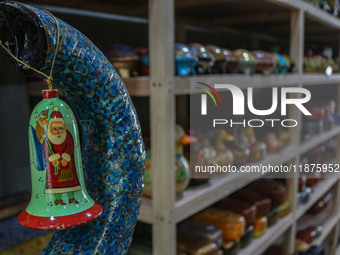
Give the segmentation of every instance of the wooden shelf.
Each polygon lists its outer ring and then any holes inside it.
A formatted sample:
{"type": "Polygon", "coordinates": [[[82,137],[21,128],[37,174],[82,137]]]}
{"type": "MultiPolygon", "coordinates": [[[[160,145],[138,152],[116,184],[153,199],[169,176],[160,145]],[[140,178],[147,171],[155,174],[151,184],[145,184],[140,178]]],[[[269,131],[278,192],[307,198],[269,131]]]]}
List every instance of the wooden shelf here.
{"type": "Polygon", "coordinates": [[[316,7],[309,3],[305,2],[301,0],[266,0],[268,1],[291,9],[300,10],[304,12],[305,12],[306,16],[311,19],[328,27],[334,28],[336,29],[340,29],[340,19],[316,7]]]}
{"type": "Polygon", "coordinates": [[[326,239],[337,224],[339,220],[339,216],[332,213],[332,205],[328,205],[328,207],[323,211],[316,216],[314,215],[306,215],[302,218],[300,219],[298,224],[299,228],[296,230],[298,231],[306,228],[312,226],[322,226],[323,228],[321,235],[311,244],[314,245],[321,245],[326,239]]]}
{"type": "Polygon", "coordinates": [[[309,140],[301,145],[299,149],[299,153],[302,154],[307,152],[311,149],[326,141],[339,134],[340,134],[340,126],[335,126],[334,128],[329,131],[322,132],[321,134],[314,136],[309,140]]]}
{"type": "MultiPolygon", "coordinates": [[[[217,201],[252,182],[257,179],[263,177],[263,173],[255,173],[250,176],[248,173],[234,173],[224,178],[215,178],[210,180],[208,184],[203,185],[196,187],[190,187],[182,192],[181,196],[178,196],[175,205],[175,216],[176,222],[180,222],[195,213],[203,209],[217,201]]],[[[286,148],[279,154],[269,154],[264,161],[257,163],[257,165],[263,164],[264,165],[268,164],[277,165],[283,164],[291,159],[299,153],[302,154],[340,133],[340,126],[338,126],[329,131],[322,133],[303,144],[298,149],[294,146],[290,146],[286,148]]],[[[334,185],[337,179],[333,178],[326,178],[317,185],[311,199],[307,204],[301,205],[298,207],[296,215],[297,219],[301,217],[322,195],[334,185]]],[[[147,223],[152,223],[152,199],[143,197],[139,218],[140,221],[147,223]]]]}
{"type": "Polygon", "coordinates": [[[326,76],[325,74],[307,74],[309,73],[302,75],[302,84],[305,85],[324,85],[333,84],[335,85],[340,84],[340,74],[337,73],[330,76],[326,76]]]}
{"type": "Polygon", "coordinates": [[[143,197],[139,213],[138,220],[145,223],[151,224],[153,223],[152,210],[152,199],[145,197],[143,197]]]}
{"type": "MultiPolygon", "coordinates": [[[[340,74],[335,74],[331,76],[327,76],[323,74],[305,74],[301,76],[297,74],[274,74],[266,76],[261,74],[246,75],[240,74],[214,74],[212,75],[202,75],[179,77],[181,76],[175,76],[175,88],[174,93],[177,95],[187,95],[191,93],[200,93],[201,91],[195,88],[191,90],[190,89],[191,84],[197,84],[197,82],[203,82],[211,85],[216,84],[232,84],[237,86],[242,89],[247,89],[248,87],[259,88],[285,87],[290,86],[296,86],[301,83],[304,85],[315,85],[340,84],[340,74]]],[[[141,76],[124,80],[126,86],[131,96],[150,96],[150,79],[146,76],[141,76]]]]}
{"type": "MultiPolygon", "coordinates": [[[[248,173],[233,173],[223,178],[214,178],[210,180],[208,184],[203,185],[196,187],[190,187],[183,191],[181,195],[177,197],[175,205],[175,218],[176,222],[180,222],[195,213],[203,209],[237,190],[258,179],[264,176],[262,173],[255,173],[251,175],[248,173]]],[[[307,142],[304,143],[298,148],[294,146],[290,146],[286,148],[278,154],[269,154],[264,161],[257,163],[257,165],[264,164],[280,165],[288,161],[298,154],[302,154],[306,152],[340,133],[340,125],[331,130],[314,137],[307,142]]],[[[334,185],[337,179],[333,178],[327,178],[317,185],[310,201],[306,204],[298,207],[296,215],[297,219],[301,217],[324,193],[334,185]]],[[[146,223],[152,223],[152,199],[143,197],[139,220],[146,223]]]]}
{"type": "Polygon", "coordinates": [[[314,245],[320,245],[324,242],[336,225],[339,219],[339,218],[335,216],[330,216],[327,221],[323,223],[323,229],[322,233],[319,238],[314,241],[313,244],[314,245]]]}
{"type": "MultiPolygon", "coordinates": [[[[179,222],[194,214],[239,189],[254,181],[255,180],[264,176],[262,173],[255,173],[251,174],[247,173],[232,173],[225,177],[211,179],[207,184],[195,187],[190,187],[182,192],[182,194],[178,196],[175,205],[175,221],[179,222]]],[[[255,165],[282,164],[293,158],[297,152],[297,148],[293,146],[289,146],[277,154],[269,154],[264,161],[258,163],[255,165]]],[[[152,202],[150,198],[143,197],[142,207],[140,211],[139,220],[143,222],[150,223],[152,222],[152,202]]]]}
{"type": "Polygon", "coordinates": [[[336,250],[336,254],[335,252],[336,255],[340,255],[340,246],[339,244],[336,250]]]}
{"type": "MultiPolygon", "coordinates": [[[[211,179],[208,184],[193,188],[186,189],[182,194],[181,198],[176,201],[175,206],[175,215],[176,223],[188,217],[210,205],[259,178],[265,176],[261,173],[255,173],[251,174],[247,173],[233,173],[223,178],[219,178],[211,179]]],[[[257,165],[264,164],[262,165],[275,164],[282,164],[290,160],[295,156],[297,151],[294,146],[289,146],[279,153],[277,154],[269,154],[265,160],[256,164],[257,165]]]]}
{"type": "Polygon", "coordinates": [[[297,207],[296,214],[296,219],[298,219],[304,215],[311,207],[313,205],[330,189],[331,189],[338,180],[335,178],[327,178],[325,179],[320,181],[313,189],[314,190],[312,194],[311,195],[311,199],[305,204],[301,204],[297,207]]]}
{"type": "MultiPolygon", "coordinates": [[[[190,85],[199,82],[210,84],[232,84],[237,86],[242,89],[247,89],[248,87],[259,88],[266,88],[290,86],[296,86],[301,83],[305,85],[317,85],[340,84],[340,74],[336,74],[331,76],[327,76],[322,74],[305,74],[301,77],[297,74],[274,74],[266,76],[259,74],[248,75],[238,74],[216,74],[214,75],[201,75],[181,77],[179,76],[175,76],[175,89],[174,93],[177,95],[187,95],[191,93],[200,93],[201,91],[197,89],[190,90],[190,85]]],[[[150,96],[150,78],[147,76],[141,76],[125,79],[123,80],[131,96],[150,96]]],[[[41,95],[41,90],[47,87],[44,82],[37,81],[39,82],[29,82],[28,85],[29,94],[34,96],[41,95]]]]}
{"type": "MultiPolygon", "coordinates": [[[[127,3],[126,1],[117,1],[113,3],[107,3],[107,1],[99,1],[95,4],[92,2],[87,0],[83,1],[66,1],[44,0],[33,0],[30,4],[37,7],[64,14],[81,15],[92,17],[108,19],[117,18],[113,15],[119,14],[137,17],[147,17],[148,10],[146,1],[133,1],[127,3]]],[[[261,3],[270,2],[273,4],[266,7],[280,11],[277,17],[269,15],[267,16],[246,16],[242,18],[249,21],[247,22],[269,21],[275,19],[273,21],[286,20],[288,15],[283,10],[287,8],[293,10],[300,10],[304,11],[307,17],[312,20],[331,28],[340,29],[340,20],[336,17],[312,5],[301,0],[266,0],[261,3]],[[276,8],[279,6],[286,7],[281,9],[276,8]]],[[[199,1],[181,0],[182,1],[177,1],[175,6],[178,10],[200,6],[203,7],[207,4],[203,1],[199,1]]],[[[241,19],[233,16],[228,19],[219,19],[223,21],[220,25],[224,24],[226,25],[234,24],[241,19]]],[[[215,4],[219,8],[223,3],[223,7],[227,7],[230,5],[227,1],[215,0],[210,5],[210,7],[215,4]]],[[[191,18],[180,15],[183,20],[200,24],[199,21],[191,18]]],[[[242,5],[247,6],[247,1],[242,5]]],[[[205,21],[200,23],[205,24],[205,21]]],[[[248,3],[251,4],[251,0],[248,3]]]]}
{"type": "Polygon", "coordinates": [[[258,238],[254,239],[253,240],[250,245],[244,248],[239,251],[238,255],[250,255],[248,254],[257,255],[262,254],[265,250],[289,228],[292,224],[294,219],[292,213],[284,218],[280,219],[276,224],[270,227],[264,235],[258,238]]]}

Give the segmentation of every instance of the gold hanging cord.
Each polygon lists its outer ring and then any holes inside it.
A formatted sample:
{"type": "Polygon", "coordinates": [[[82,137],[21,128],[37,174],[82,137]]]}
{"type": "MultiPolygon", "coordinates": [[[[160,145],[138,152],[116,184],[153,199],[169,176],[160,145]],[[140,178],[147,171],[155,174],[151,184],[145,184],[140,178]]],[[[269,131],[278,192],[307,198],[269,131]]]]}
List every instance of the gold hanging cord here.
{"type": "Polygon", "coordinates": [[[0,46],[13,58],[17,61],[22,64],[41,75],[46,78],[49,90],[50,89],[52,89],[52,82],[53,78],[52,75],[54,67],[56,57],[59,46],[59,38],[60,36],[59,31],[60,33],[59,23],[58,21],[53,14],[48,11],[44,10],[44,11],[48,13],[52,16],[55,21],[57,25],[57,41],[55,50],[52,62],[52,64],[49,76],[48,76],[42,72],[30,66],[19,59],[11,53],[7,47],[6,48],[0,40],[0,46]]]}

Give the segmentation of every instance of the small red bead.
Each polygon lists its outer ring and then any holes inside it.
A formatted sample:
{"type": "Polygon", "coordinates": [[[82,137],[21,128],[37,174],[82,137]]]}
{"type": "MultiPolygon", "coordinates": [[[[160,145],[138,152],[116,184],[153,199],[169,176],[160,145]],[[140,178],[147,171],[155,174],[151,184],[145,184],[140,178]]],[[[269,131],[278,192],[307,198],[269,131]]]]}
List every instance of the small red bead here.
{"type": "Polygon", "coordinates": [[[48,90],[44,90],[42,91],[43,95],[43,99],[56,98],[58,98],[58,90],[56,89],[46,89],[48,90]]]}

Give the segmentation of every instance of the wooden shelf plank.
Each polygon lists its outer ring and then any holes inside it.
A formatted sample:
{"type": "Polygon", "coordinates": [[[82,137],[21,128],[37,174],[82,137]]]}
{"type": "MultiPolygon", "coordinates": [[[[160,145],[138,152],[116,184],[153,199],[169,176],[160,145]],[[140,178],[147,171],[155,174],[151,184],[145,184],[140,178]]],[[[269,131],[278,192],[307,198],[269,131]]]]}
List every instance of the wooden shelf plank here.
{"type": "Polygon", "coordinates": [[[310,74],[306,73],[308,74],[304,74],[302,78],[302,83],[305,85],[325,85],[332,84],[337,85],[335,84],[340,84],[340,74],[337,73],[330,76],[326,76],[325,74],[310,74]]]}
{"type": "Polygon", "coordinates": [[[337,247],[335,255],[340,255],[340,245],[337,246],[339,247],[337,247]]]}
{"type": "MultiPolygon", "coordinates": [[[[181,77],[177,76],[175,78],[175,95],[187,95],[191,93],[199,93],[201,90],[196,90],[190,91],[190,84],[195,84],[198,82],[203,82],[209,84],[231,84],[236,85],[242,89],[247,89],[248,87],[259,88],[266,88],[288,86],[295,86],[301,82],[305,85],[317,85],[336,84],[340,84],[340,74],[336,74],[331,76],[327,76],[323,74],[305,74],[301,77],[297,74],[274,74],[267,76],[259,74],[248,75],[238,74],[217,74],[213,75],[201,75],[181,77]]],[[[131,96],[150,96],[150,78],[147,76],[141,76],[125,79],[123,80],[131,96]]],[[[41,90],[47,87],[44,82],[37,81],[39,82],[29,82],[28,85],[29,94],[33,96],[41,95],[41,90]]]]}
{"type": "MultiPolygon", "coordinates": [[[[340,74],[335,74],[331,76],[327,76],[323,74],[305,74],[301,76],[297,74],[274,74],[266,76],[259,74],[248,75],[238,74],[216,74],[212,75],[201,75],[181,77],[176,75],[175,80],[175,95],[187,95],[191,93],[199,93],[200,89],[190,91],[190,84],[196,84],[197,82],[201,82],[209,84],[232,84],[237,86],[242,89],[247,89],[248,87],[259,88],[265,88],[289,86],[295,86],[301,83],[305,85],[317,85],[340,84],[340,74]]],[[[143,77],[128,78],[124,81],[129,91],[132,96],[148,96],[150,93],[149,77],[143,77]]]]}
{"type": "Polygon", "coordinates": [[[336,178],[326,178],[318,183],[314,189],[314,192],[312,193],[310,201],[305,204],[302,204],[297,207],[296,214],[296,219],[298,219],[302,217],[311,207],[316,202],[332,187],[333,187],[337,180],[336,178]]]}
{"type": "Polygon", "coordinates": [[[334,128],[329,131],[323,132],[320,134],[313,137],[309,140],[301,145],[299,149],[299,153],[301,154],[305,153],[311,149],[326,141],[339,134],[340,134],[340,126],[335,126],[334,128]]]}
{"type": "MultiPolygon", "coordinates": [[[[36,3],[30,3],[31,5],[59,13],[85,16],[105,19],[124,20],[131,22],[144,23],[149,22],[144,18],[133,18],[143,16],[147,13],[147,6],[143,3],[138,6],[120,5],[99,3],[94,5],[89,1],[79,1],[75,3],[64,1],[61,3],[57,2],[51,3],[51,1],[41,0],[36,3]],[[125,18],[118,14],[128,15],[130,16],[125,18]]],[[[301,0],[267,0],[265,1],[291,9],[304,11],[307,17],[330,28],[340,29],[340,20],[336,17],[312,5],[301,0]]],[[[193,2],[189,2],[185,6],[196,6],[197,4],[193,2]]],[[[224,1],[219,0],[212,3],[215,4],[224,3],[224,1]]],[[[176,3],[176,8],[181,8],[181,2],[176,3]]],[[[276,15],[274,19],[277,19],[276,15]]]]}
{"type": "Polygon", "coordinates": [[[314,215],[306,215],[300,219],[299,218],[298,224],[299,228],[298,231],[306,228],[312,226],[322,226],[323,228],[321,235],[315,240],[313,241],[312,245],[321,245],[331,233],[334,228],[337,224],[340,216],[332,214],[332,208],[330,204],[326,209],[316,216],[314,215]]]}
{"type": "MultiPolygon", "coordinates": [[[[250,183],[255,180],[264,176],[262,173],[255,173],[251,174],[247,173],[233,173],[225,177],[211,179],[208,184],[196,187],[189,188],[183,191],[180,197],[178,197],[175,206],[175,218],[177,222],[179,222],[199,211],[209,206],[219,200],[250,183]]],[[[292,146],[289,146],[280,153],[276,154],[269,154],[264,161],[257,163],[257,165],[264,164],[262,165],[273,164],[282,164],[292,159],[296,155],[297,151],[296,147],[292,146]]]]}
{"type": "Polygon", "coordinates": [[[325,25],[325,26],[333,28],[340,29],[340,19],[312,5],[301,0],[266,0],[268,1],[291,9],[300,10],[304,11],[307,17],[313,20],[325,25]]]}
{"type": "Polygon", "coordinates": [[[314,241],[313,244],[314,245],[321,245],[329,235],[337,223],[339,219],[337,218],[339,217],[332,216],[330,217],[329,217],[327,221],[323,224],[323,230],[319,238],[314,241]]]}
{"type": "Polygon", "coordinates": [[[152,210],[152,200],[149,198],[143,197],[139,213],[138,220],[145,223],[151,224],[153,223],[152,210]]]}
{"type": "MultiPolygon", "coordinates": [[[[263,177],[262,173],[254,173],[250,179],[249,174],[241,173],[234,173],[227,177],[216,179],[211,179],[208,184],[196,187],[192,187],[185,190],[181,195],[177,197],[175,207],[175,215],[176,223],[188,217],[208,206],[257,179],[263,177]]],[[[290,160],[299,152],[302,154],[340,133],[340,126],[338,126],[329,131],[314,137],[299,148],[292,146],[288,147],[278,154],[269,154],[263,162],[257,163],[265,165],[267,164],[280,165],[290,160]]],[[[301,217],[323,194],[335,184],[336,179],[332,178],[325,178],[317,187],[314,192],[310,201],[306,204],[298,207],[296,215],[297,219],[301,217]]],[[[152,223],[152,203],[150,198],[143,198],[139,219],[141,222],[152,223]]]]}
{"type": "Polygon", "coordinates": [[[266,233],[262,236],[253,240],[250,245],[245,248],[241,249],[238,253],[240,255],[250,255],[248,254],[257,255],[262,254],[271,244],[275,242],[275,240],[279,238],[292,224],[294,219],[292,213],[284,218],[279,220],[276,224],[269,228],[268,229],[266,233]]]}
{"type": "Polygon", "coordinates": [[[266,76],[261,74],[246,75],[240,74],[216,74],[212,75],[201,75],[182,77],[176,77],[176,85],[175,92],[178,96],[180,94],[199,93],[201,90],[197,89],[190,91],[190,84],[197,84],[197,82],[201,82],[206,83],[211,85],[216,84],[232,84],[237,86],[241,89],[247,89],[248,87],[259,88],[267,88],[285,86],[291,86],[298,85],[300,81],[300,76],[296,74],[275,74],[266,76]]]}
{"type": "MultiPolygon", "coordinates": [[[[247,174],[243,173],[234,173],[227,177],[211,179],[208,184],[203,185],[196,187],[191,187],[182,192],[182,194],[178,196],[175,205],[175,219],[177,223],[187,218],[217,201],[257,179],[264,176],[262,173],[247,174]]],[[[257,163],[257,165],[264,164],[262,165],[271,164],[282,164],[293,158],[297,152],[297,148],[293,146],[289,146],[280,153],[276,154],[269,154],[264,161],[257,163]]],[[[139,221],[147,223],[152,223],[152,199],[143,197],[139,217],[139,221]]]]}

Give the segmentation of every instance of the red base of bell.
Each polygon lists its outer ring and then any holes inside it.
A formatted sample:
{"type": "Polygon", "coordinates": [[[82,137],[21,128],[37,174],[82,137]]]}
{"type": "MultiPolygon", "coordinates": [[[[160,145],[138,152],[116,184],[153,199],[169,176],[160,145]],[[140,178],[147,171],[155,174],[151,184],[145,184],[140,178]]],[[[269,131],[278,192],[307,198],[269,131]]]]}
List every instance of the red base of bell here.
{"type": "Polygon", "coordinates": [[[95,203],[92,207],[82,212],[70,215],[62,216],[57,216],[45,217],[35,216],[27,213],[26,209],[19,215],[18,219],[21,225],[28,228],[38,230],[60,230],[74,227],[82,225],[87,223],[95,219],[101,215],[103,209],[101,205],[95,203]]]}

